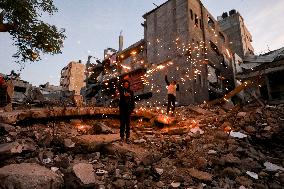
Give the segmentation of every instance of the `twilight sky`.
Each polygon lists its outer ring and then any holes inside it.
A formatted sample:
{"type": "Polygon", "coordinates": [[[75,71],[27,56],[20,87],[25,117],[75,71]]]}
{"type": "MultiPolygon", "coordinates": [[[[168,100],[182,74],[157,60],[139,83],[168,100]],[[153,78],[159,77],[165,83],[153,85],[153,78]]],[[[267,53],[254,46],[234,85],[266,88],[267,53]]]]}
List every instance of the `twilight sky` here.
{"type": "MultiPolygon", "coordinates": [[[[44,19],[60,28],[65,28],[67,38],[64,44],[63,53],[58,55],[53,56],[49,55],[43,56],[41,61],[33,63],[27,63],[25,67],[21,72],[22,79],[28,81],[34,85],[44,84],[48,81],[52,84],[58,85],[59,83],[61,69],[71,61],[81,59],[84,63],[89,55],[100,58],[103,58],[103,49],[110,47],[118,49],[118,37],[121,30],[123,31],[124,39],[124,48],[143,38],[143,28],[141,24],[143,21],[142,15],[156,7],[152,3],[159,5],[167,0],[53,0],[59,11],[52,16],[44,19]]],[[[220,16],[223,12],[235,9],[240,12],[244,19],[247,26],[253,37],[253,43],[256,53],[268,52],[268,48],[274,50],[284,46],[284,0],[202,0],[205,6],[215,17],[220,16]]],[[[0,33],[0,73],[8,74],[12,69],[19,70],[20,66],[15,63],[12,55],[17,51],[12,45],[12,41],[10,37],[7,33],[0,33]]]]}

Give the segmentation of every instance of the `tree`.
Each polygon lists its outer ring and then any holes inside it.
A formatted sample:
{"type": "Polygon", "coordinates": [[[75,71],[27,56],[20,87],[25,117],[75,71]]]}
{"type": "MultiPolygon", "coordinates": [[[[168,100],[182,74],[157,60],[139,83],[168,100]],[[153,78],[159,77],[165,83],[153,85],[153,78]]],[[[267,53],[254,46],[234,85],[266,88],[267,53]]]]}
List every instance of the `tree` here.
{"type": "Polygon", "coordinates": [[[40,60],[40,53],[49,54],[56,54],[61,53],[61,49],[63,46],[63,40],[67,37],[64,35],[65,29],[57,29],[57,27],[44,22],[40,19],[43,13],[51,15],[58,10],[54,5],[53,0],[0,0],[0,32],[7,32],[11,35],[14,42],[13,44],[17,47],[17,52],[12,56],[23,62],[32,61],[32,62],[40,60]]]}

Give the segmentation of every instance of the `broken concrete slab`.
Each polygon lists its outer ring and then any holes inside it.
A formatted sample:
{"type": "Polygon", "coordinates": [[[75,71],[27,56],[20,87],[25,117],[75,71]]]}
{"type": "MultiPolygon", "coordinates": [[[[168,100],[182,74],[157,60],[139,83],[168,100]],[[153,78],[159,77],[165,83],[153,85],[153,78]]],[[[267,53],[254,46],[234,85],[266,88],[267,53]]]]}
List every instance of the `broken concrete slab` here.
{"type": "Polygon", "coordinates": [[[74,148],[75,147],[75,143],[70,139],[64,139],[64,146],[67,148],[74,148]]]}
{"type": "Polygon", "coordinates": [[[220,162],[222,164],[228,163],[229,164],[240,164],[241,162],[241,160],[237,157],[235,156],[231,153],[227,154],[226,155],[221,157],[220,162]]]}
{"type": "Polygon", "coordinates": [[[129,156],[130,158],[130,156],[137,159],[137,160],[141,161],[147,156],[150,154],[149,150],[146,149],[138,146],[139,145],[132,144],[128,144],[126,143],[122,145],[119,143],[115,142],[105,147],[105,149],[106,153],[116,155],[120,157],[124,157],[129,156]]]}
{"type": "Polygon", "coordinates": [[[23,147],[20,143],[16,142],[12,142],[10,143],[6,143],[0,144],[0,154],[1,156],[14,154],[21,153],[23,151],[23,147]]]}
{"type": "Polygon", "coordinates": [[[11,132],[16,130],[17,129],[13,126],[9,124],[1,123],[0,124],[0,128],[2,128],[7,132],[11,132]]]}
{"type": "Polygon", "coordinates": [[[113,142],[118,141],[120,138],[119,134],[104,134],[100,135],[84,135],[75,137],[72,139],[76,144],[76,145],[79,149],[80,150],[86,150],[90,152],[94,152],[98,151],[102,148],[108,145],[113,142]]]}
{"type": "Polygon", "coordinates": [[[94,133],[99,134],[110,134],[114,133],[112,129],[104,124],[105,123],[97,122],[96,122],[93,126],[94,133]]]}
{"type": "Polygon", "coordinates": [[[92,164],[84,163],[78,163],[73,166],[73,171],[76,176],[79,180],[81,182],[82,186],[86,187],[95,186],[93,185],[97,184],[98,180],[94,172],[93,166],[92,164]]]}
{"type": "Polygon", "coordinates": [[[48,169],[44,167],[34,163],[23,163],[21,164],[11,164],[0,168],[0,177],[1,187],[6,188],[28,189],[32,188],[51,189],[58,189],[62,187],[63,185],[63,178],[59,175],[48,169]]]}
{"type": "Polygon", "coordinates": [[[192,168],[188,170],[189,175],[192,177],[202,181],[212,181],[212,177],[214,176],[209,173],[202,171],[197,170],[197,169],[192,168]]]}
{"type": "Polygon", "coordinates": [[[6,155],[18,154],[23,152],[24,151],[32,152],[36,150],[36,146],[34,142],[30,139],[20,139],[14,142],[0,144],[0,155],[2,155],[4,157],[6,155]]]}
{"type": "Polygon", "coordinates": [[[74,140],[77,140],[78,142],[87,143],[99,143],[97,144],[104,143],[111,143],[116,141],[120,139],[120,135],[118,134],[103,134],[101,135],[84,135],[75,137],[74,140]]]}

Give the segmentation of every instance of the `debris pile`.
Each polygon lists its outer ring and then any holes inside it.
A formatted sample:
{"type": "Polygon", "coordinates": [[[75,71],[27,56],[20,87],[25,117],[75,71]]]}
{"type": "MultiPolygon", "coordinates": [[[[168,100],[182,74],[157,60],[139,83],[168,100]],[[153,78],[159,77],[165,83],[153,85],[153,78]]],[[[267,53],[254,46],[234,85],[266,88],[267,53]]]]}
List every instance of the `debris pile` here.
{"type": "Polygon", "coordinates": [[[226,110],[221,107],[204,108],[198,107],[178,107],[175,117],[172,122],[160,122],[162,118],[160,112],[148,109],[144,112],[152,112],[152,114],[146,113],[144,117],[137,117],[131,121],[132,128],[131,139],[131,144],[119,144],[119,120],[111,118],[59,120],[42,123],[36,123],[21,125],[0,124],[0,187],[26,188],[28,186],[35,188],[114,188],[233,188],[281,188],[284,184],[284,156],[283,149],[284,105],[277,106],[255,107],[234,107],[230,110],[226,110]]]}

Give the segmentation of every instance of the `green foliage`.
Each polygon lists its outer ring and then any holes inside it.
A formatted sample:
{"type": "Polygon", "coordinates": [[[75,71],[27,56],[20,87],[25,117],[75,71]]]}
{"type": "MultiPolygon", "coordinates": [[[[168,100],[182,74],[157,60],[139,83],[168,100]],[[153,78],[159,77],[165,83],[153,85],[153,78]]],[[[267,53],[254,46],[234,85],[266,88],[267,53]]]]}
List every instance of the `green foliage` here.
{"type": "Polygon", "coordinates": [[[40,53],[49,54],[56,54],[61,53],[61,49],[63,46],[63,40],[67,37],[64,35],[65,29],[58,29],[56,26],[47,24],[40,20],[43,13],[46,13],[50,15],[57,11],[57,10],[53,3],[53,0],[0,0],[0,13],[2,10],[0,21],[0,32],[9,32],[11,35],[14,42],[13,44],[18,48],[17,52],[12,56],[23,62],[30,61],[36,61],[40,60],[40,53]]]}

